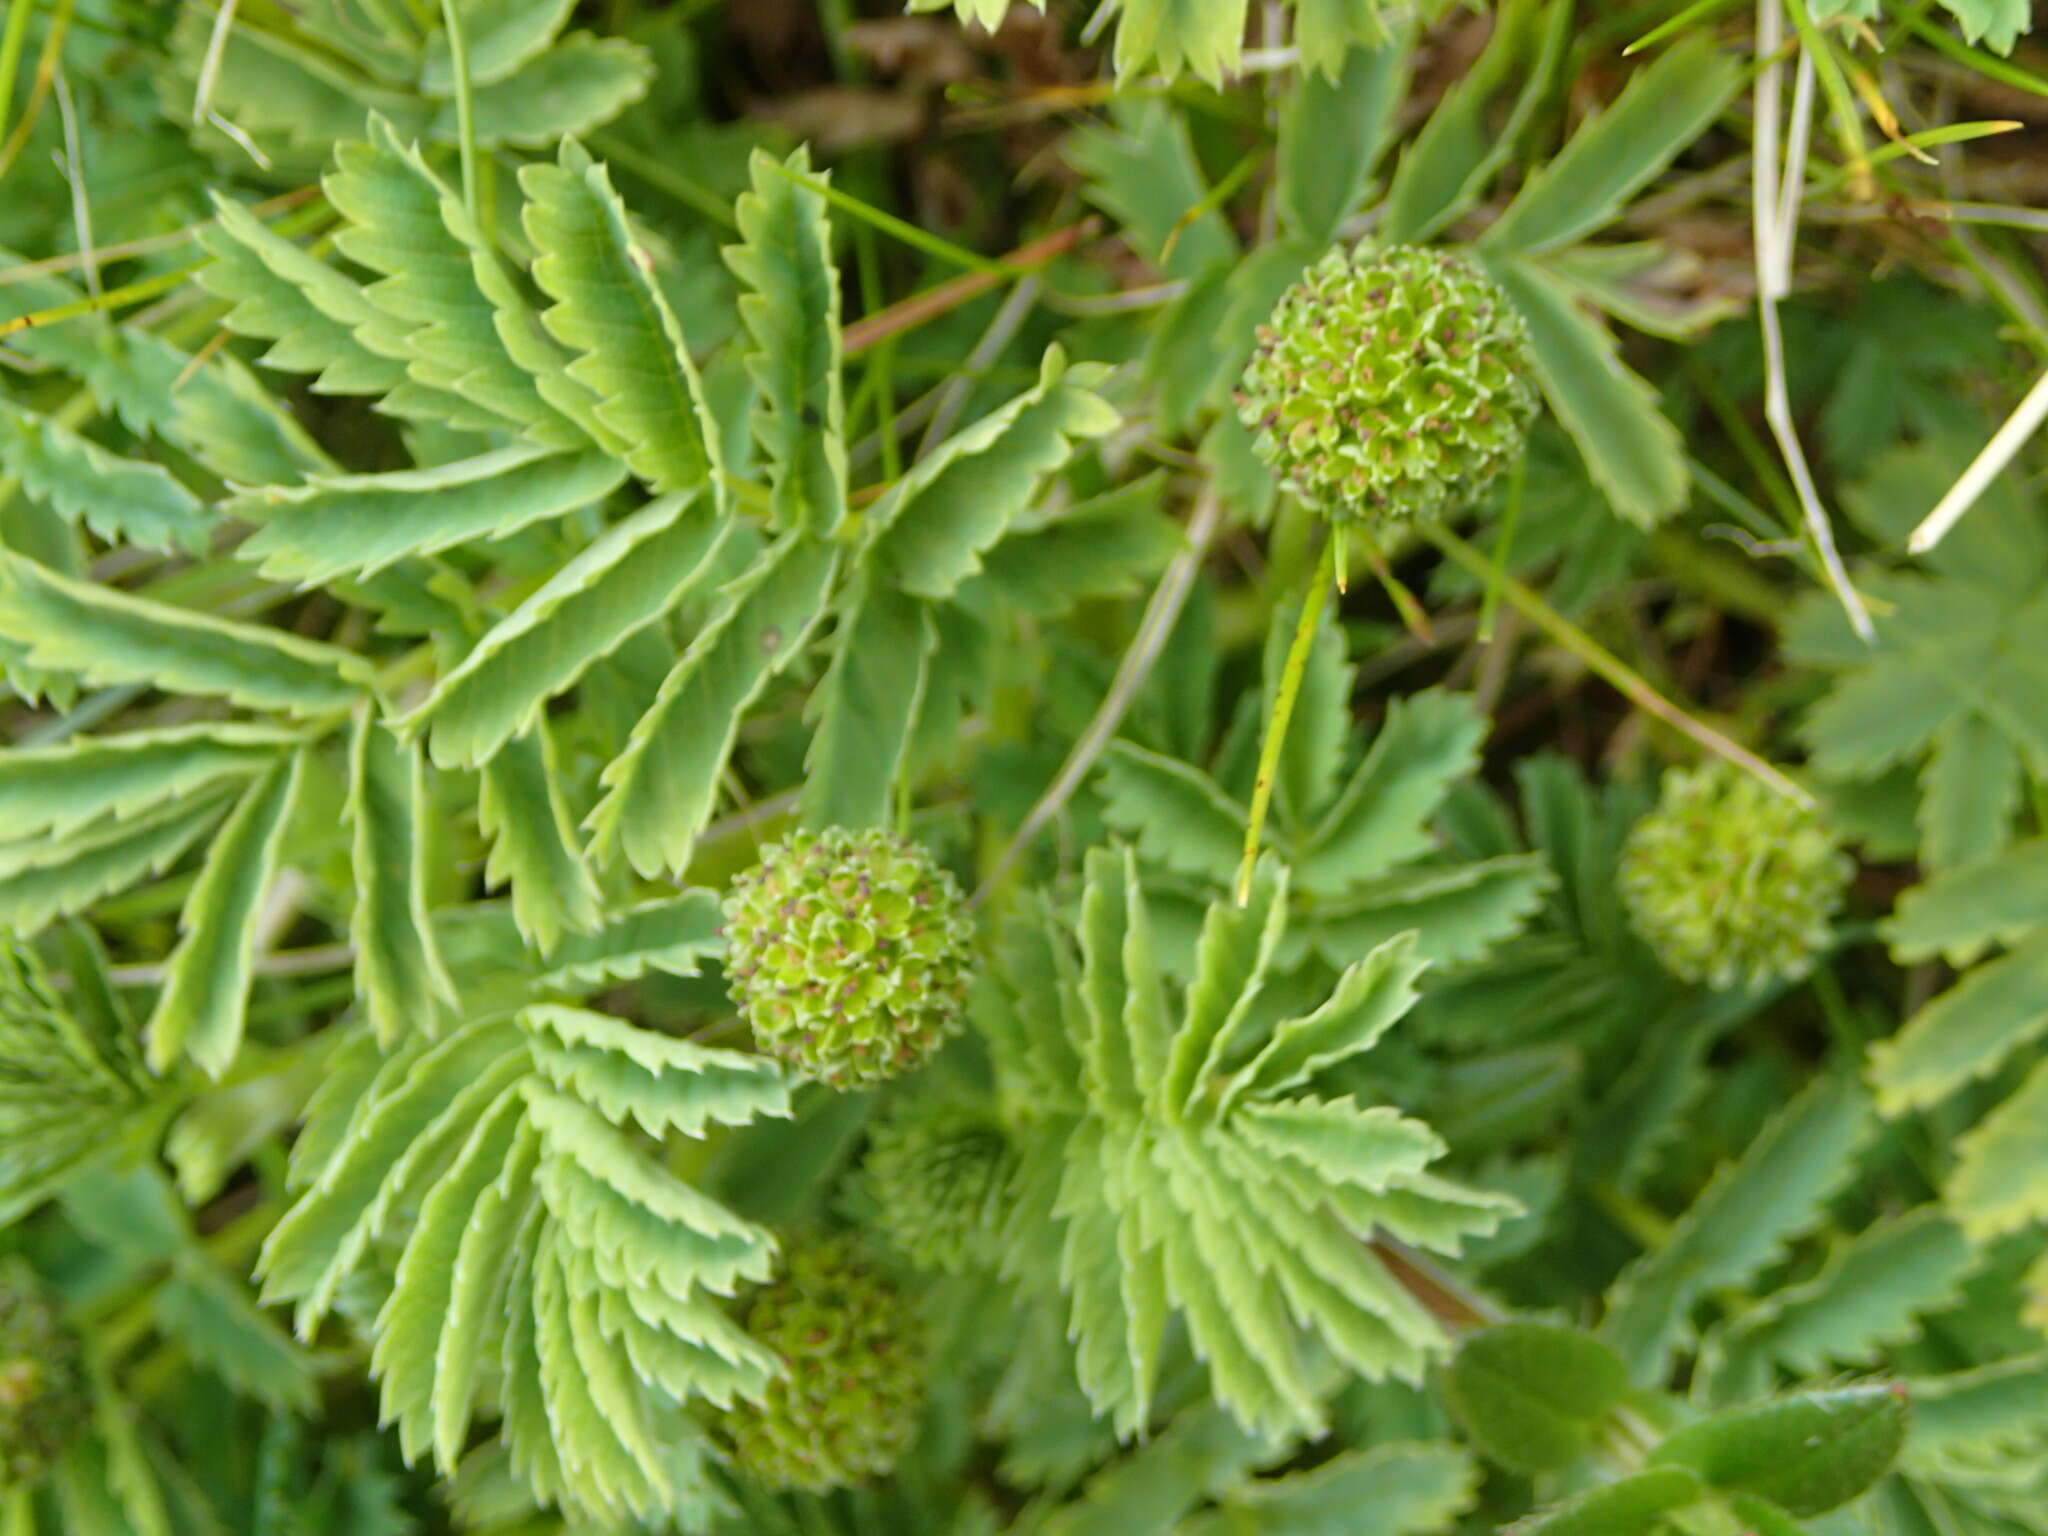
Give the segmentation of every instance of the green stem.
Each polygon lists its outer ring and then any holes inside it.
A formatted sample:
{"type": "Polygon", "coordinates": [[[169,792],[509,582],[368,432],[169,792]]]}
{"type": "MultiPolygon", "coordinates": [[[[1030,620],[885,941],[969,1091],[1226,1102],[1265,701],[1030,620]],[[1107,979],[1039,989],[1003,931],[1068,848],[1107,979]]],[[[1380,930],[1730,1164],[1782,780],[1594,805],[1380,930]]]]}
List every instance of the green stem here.
{"type": "MultiPolygon", "coordinates": [[[[1636,672],[1544,602],[1533,590],[1504,575],[1498,584],[1502,596],[1536,626],[1639,708],[1683,733],[1699,745],[1755,777],[1777,793],[1810,810],[1816,803],[1808,792],[1771,765],[1669,701],[1636,672]]],[[[1492,566],[1486,556],[1441,524],[1420,522],[1417,529],[1442,552],[1481,581],[1491,578],[1492,566]]]]}
{"type": "Polygon", "coordinates": [[[1335,580],[1337,540],[1329,536],[1310,580],[1286,660],[1260,755],[1236,890],[1239,905],[1247,902],[1288,726],[1300,691],[1327,592],[1335,580]]]}
{"type": "Polygon", "coordinates": [[[50,323],[137,303],[181,286],[199,269],[195,264],[133,283],[70,303],[0,321],[0,337],[50,323]]]}
{"type": "Polygon", "coordinates": [[[1014,269],[999,260],[988,258],[923,230],[860,199],[815,176],[800,172],[772,158],[761,161],[770,171],[808,189],[830,203],[906,245],[956,266],[1001,277],[1014,276],[1014,269]]]}
{"type": "Polygon", "coordinates": [[[34,0],[10,0],[4,35],[0,33],[0,142],[6,138],[11,113],[14,85],[25,48],[28,25],[33,9],[34,0]]]}
{"type": "Polygon", "coordinates": [[[1509,481],[1507,503],[1496,545],[1493,573],[1486,586],[1476,636],[1480,644],[1488,643],[1493,639],[1501,584],[1509,569],[1514,540],[1525,502],[1527,455],[1516,459],[1509,481]]]}
{"type": "Polygon", "coordinates": [[[456,0],[442,0],[443,25],[448,42],[455,94],[464,204],[480,235],[488,239],[480,220],[474,105],[465,40],[456,0]]]}

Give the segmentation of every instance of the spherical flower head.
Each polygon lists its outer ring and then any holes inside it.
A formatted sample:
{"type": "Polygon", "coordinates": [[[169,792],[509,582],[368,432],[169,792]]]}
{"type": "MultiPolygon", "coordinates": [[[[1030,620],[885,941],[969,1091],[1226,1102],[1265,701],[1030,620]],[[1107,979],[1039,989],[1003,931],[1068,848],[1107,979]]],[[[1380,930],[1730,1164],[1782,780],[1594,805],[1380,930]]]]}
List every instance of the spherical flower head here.
{"type": "Polygon", "coordinates": [[[716,1422],[739,1469],[768,1488],[821,1491],[860,1483],[891,1471],[919,1431],[925,1396],[927,1361],[906,1299],[854,1238],[834,1238],[797,1245],[790,1253],[782,1276],[755,1296],[744,1317],[749,1332],[782,1359],[785,1369],[758,1401],[741,1400],[719,1413],[716,1422]]]}
{"type": "Polygon", "coordinates": [[[1254,436],[1256,452],[1287,488],[1328,519],[1383,524],[1408,517],[1439,518],[1470,502],[1522,453],[1537,407],[1526,326],[1508,297],[1471,260],[1437,248],[1362,246],[1328,253],[1284,294],[1258,337],[1236,397],[1239,417],[1254,436]]]}
{"type": "Polygon", "coordinates": [[[0,1488],[19,1489],[36,1486],[87,1426],[91,1405],[80,1338],[64,1321],[56,1304],[24,1265],[10,1264],[0,1275],[0,1488]]]}
{"type": "Polygon", "coordinates": [[[971,969],[973,928],[957,884],[921,846],[884,832],[837,829],[799,831],[765,850],[758,867],[736,880],[724,905],[729,989],[764,1051],[834,1088],[856,1088],[891,1078],[920,1066],[961,1026],[971,969]]]}
{"type": "Polygon", "coordinates": [[[1633,826],[1624,844],[1617,883],[1633,925],[1671,974],[1723,990],[1740,982],[1753,986],[1803,977],[1829,939],[1832,919],[1841,905],[1854,866],[1815,814],[1730,765],[1719,761],[1689,770],[1671,770],[1663,780],[1659,804],[1633,826]]]}
{"type": "Polygon", "coordinates": [[[875,1207],[875,1227],[895,1248],[922,1267],[955,1272],[993,1261],[1008,1199],[1015,1154],[1007,1136],[989,1108],[973,1103],[926,1096],[905,1097],[871,1128],[860,1180],[875,1207]]]}

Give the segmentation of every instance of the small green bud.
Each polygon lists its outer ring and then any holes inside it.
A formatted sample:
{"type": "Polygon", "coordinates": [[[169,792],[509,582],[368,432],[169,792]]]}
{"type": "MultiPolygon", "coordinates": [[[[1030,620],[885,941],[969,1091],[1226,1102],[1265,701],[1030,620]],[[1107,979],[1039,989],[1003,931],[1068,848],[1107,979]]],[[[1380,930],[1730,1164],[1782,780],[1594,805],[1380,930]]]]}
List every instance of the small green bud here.
{"type": "Polygon", "coordinates": [[[760,865],[735,881],[724,906],[729,989],[764,1051],[834,1088],[860,1087],[901,1075],[924,1063],[961,1026],[972,958],[973,928],[958,886],[921,846],[881,831],[798,832],[764,850],[760,865]]]}
{"type": "Polygon", "coordinates": [[[876,1207],[876,1227],[897,1249],[921,1266],[957,1272],[991,1260],[1007,1205],[1014,1150],[990,1110],[977,1104],[915,1096],[902,1100],[871,1128],[860,1180],[876,1207]]]}
{"type": "Polygon", "coordinates": [[[1259,336],[1236,397],[1239,417],[1254,436],[1256,453],[1305,504],[1334,520],[1374,523],[1441,517],[1466,505],[1522,453],[1537,406],[1526,325],[1506,294],[1468,258],[1437,248],[1361,246],[1330,251],[1284,294],[1259,336]]]}
{"type": "Polygon", "coordinates": [[[1829,939],[1832,919],[1842,903],[1854,866],[1815,814],[1730,765],[1716,761],[1691,770],[1674,769],[1665,775],[1658,805],[1633,826],[1624,844],[1617,883],[1632,924],[1668,970],[1680,979],[1724,990],[1740,982],[1753,986],[1804,976],[1829,939]]]}
{"type": "Polygon", "coordinates": [[[739,1400],[716,1419],[737,1467],[769,1488],[820,1491],[859,1483],[892,1470],[919,1430],[925,1398],[925,1358],[906,1298],[852,1238],[835,1238],[798,1245],[790,1252],[783,1274],[754,1298],[744,1317],[749,1332],[782,1359],[785,1369],[757,1402],[739,1400]]]}
{"type": "Polygon", "coordinates": [[[0,1489],[20,1489],[37,1485],[88,1425],[91,1405],[80,1339],[63,1319],[57,1305],[26,1265],[15,1261],[0,1271],[0,1489]]]}

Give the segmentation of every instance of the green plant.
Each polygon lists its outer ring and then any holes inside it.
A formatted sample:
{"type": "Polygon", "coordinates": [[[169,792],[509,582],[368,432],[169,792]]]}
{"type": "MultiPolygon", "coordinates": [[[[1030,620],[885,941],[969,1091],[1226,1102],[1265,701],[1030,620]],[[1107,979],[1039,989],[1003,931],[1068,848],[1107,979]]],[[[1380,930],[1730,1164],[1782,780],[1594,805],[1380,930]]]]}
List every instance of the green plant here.
{"type": "Polygon", "coordinates": [[[1129,1],[1008,16],[1001,5],[713,7],[634,0],[260,0],[165,9],[116,0],[0,0],[0,1335],[0,1527],[11,1536],[1130,1536],[2025,1535],[2048,1526],[2047,747],[2041,662],[2037,227],[1975,106],[2048,93],[2048,67],[2019,4],[1129,1]]]}

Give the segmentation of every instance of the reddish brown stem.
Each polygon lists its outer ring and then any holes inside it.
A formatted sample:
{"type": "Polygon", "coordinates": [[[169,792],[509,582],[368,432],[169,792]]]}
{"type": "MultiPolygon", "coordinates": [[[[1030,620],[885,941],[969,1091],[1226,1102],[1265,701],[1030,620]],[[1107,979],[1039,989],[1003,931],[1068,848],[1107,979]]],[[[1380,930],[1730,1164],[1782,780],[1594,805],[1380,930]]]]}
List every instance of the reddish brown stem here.
{"type": "Polygon", "coordinates": [[[980,272],[968,273],[911,296],[845,328],[843,335],[844,354],[850,357],[890,337],[913,328],[950,311],[1003,283],[1010,276],[1021,276],[1052,261],[1098,230],[1100,221],[1091,217],[1015,249],[1000,260],[1008,273],[980,272]]]}

